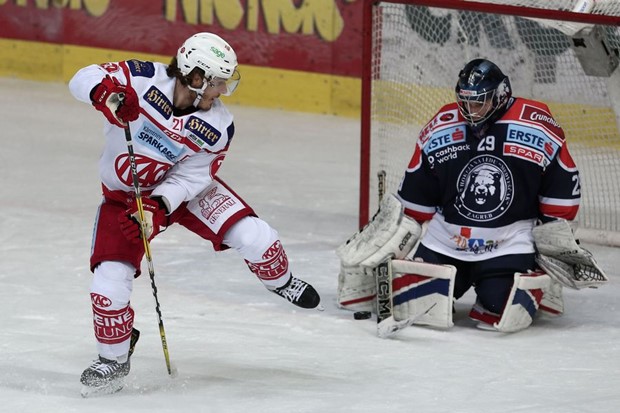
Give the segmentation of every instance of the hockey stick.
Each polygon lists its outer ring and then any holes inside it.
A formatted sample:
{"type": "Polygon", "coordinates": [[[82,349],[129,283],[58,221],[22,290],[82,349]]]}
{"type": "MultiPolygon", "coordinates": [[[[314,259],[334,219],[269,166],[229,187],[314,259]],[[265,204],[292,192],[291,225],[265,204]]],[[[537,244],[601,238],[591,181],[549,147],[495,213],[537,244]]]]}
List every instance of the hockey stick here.
{"type": "Polygon", "coordinates": [[[385,194],[386,186],[386,170],[382,170],[377,173],[378,183],[378,202],[380,205],[382,201],[385,194]]]}
{"type": "Polygon", "coordinates": [[[160,336],[167,369],[169,375],[173,376],[173,370],[171,365],[163,321],[157,294],[157,288],[155,282],[155,276],[154,269],[150,247],[150,244],[146,235],[146,225],[140,185],[138,177],[134,151],[130,127],[128,123],[125,129],[125,134],[132,178],[137,207],[145,253],[151,284],[153,294],[155,301],[155,309],[157,314],[160,336]]]}

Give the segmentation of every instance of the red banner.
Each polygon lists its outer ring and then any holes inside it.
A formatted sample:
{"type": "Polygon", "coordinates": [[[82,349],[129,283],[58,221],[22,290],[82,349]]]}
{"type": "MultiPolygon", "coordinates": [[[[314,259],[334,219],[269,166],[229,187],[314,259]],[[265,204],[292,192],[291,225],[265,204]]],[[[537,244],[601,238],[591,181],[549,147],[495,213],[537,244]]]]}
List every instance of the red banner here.
{"type": "Polygon", "coordinates": [[[132,51],[173,56],[183,41],[196,32],[209,31],[219,34],[231,44],[237,53],[240,63],[275,68],[357,77],[361,75],[361,48],[362,0],[105,0],[0,0],[0,37],[4,38],[132,51]]]}

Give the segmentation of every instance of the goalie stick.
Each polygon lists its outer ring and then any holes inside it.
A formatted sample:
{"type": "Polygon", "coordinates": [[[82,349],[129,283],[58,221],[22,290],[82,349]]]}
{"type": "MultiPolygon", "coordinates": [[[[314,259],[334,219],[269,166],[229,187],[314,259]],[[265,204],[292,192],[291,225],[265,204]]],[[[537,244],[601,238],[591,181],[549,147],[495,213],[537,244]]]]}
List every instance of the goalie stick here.
{"type": "Polygon", "coordinates": [[[390,258],[380,264],[374,269],[377,287],[376,290],[377,336],[381,338],[388,338],[393,336],[401,330],[412,325],[435,307],[436,303],[430,305],[428,309],[415,317],[409,318],[405,320],[397,321],[393,317],[392,284],[392,276],[391,271],[390,258]]]}
{"type": "Polygon", "coordinates": [[[382,201],[385,194],[386,186],[386,170],[382,170],[377,173],[378,183],[378,202],[380,205],[382,201]]]}
{"type": "Polygon", "coordinates": [[[131,172],[139,219],[140,222],[145,253],[151,284],[153,296],[155,301],[155,308],[157,315],[160,336],[168,374],[173,377],[177,375],[176,368],[172,367],[170,359],[165,331],[157,293],[157,288],[155,282],[155,275],[150,246],[148,239],[145,234],[147,234],[140,185],[137,170],[130,127],[129,122],[125,128],[125,135],[131,172]]]}

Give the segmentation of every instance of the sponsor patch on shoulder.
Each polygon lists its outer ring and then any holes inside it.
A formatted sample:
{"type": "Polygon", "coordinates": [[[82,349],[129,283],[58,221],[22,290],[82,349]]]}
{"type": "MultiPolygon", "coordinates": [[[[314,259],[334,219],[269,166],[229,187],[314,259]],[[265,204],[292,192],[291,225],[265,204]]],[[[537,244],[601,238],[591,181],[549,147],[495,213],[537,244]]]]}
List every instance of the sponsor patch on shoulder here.
{"type": "Polygon", "coordinates": [[[129,60],[126,62],[131,73],[135,77],[139,76],[140,77],[144,77],[151,78],[154,76],[155,70],[154,64],[151,62],[142,61],[133,59],[135,60],[129,60]]]}
{"type": "Polygon", "coordinates": [[[173,111],[173,105],[166,95],[157,88],[155,86],[151,86],[147,92],[143,95],[143,99],[166,119],[170,119],[172,115],[173,111]]]}
{"type": "Polygon", "coordinates": [[[551,114],[541,108],[525,104],[524,103],[522,111],[520,115],[520,119],[531,123],[535,123],[541,126],[556,137],[561,138],[564,136],[561,127],[551,114]]]}
{"type": "MultiPolygon", "coordinates": [[[[189,131],[193,133],[192,141],[197,144],[201,139],[206,144],[210,146],[214,146],[218,142],[221,137],[221,133],[218,129],[214,127],[204,120],[194,116],[191,116],[187,122],[185,128],[189,131]]],[[[204,145],[198,145],[202,147],[204,145]]]]}

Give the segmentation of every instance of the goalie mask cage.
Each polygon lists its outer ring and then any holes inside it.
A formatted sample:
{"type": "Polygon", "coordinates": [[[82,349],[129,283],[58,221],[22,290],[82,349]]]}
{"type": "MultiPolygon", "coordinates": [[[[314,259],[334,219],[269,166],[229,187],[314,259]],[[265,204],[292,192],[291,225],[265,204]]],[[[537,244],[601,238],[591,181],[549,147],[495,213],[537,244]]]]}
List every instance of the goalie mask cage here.
{"type": "Polygon", "coordinates": [[[364,225],[377,208],[382,193],[395,193],[411,156],[420,130],[442,106],[455,100],[454,89],[459,71],[471,58],[486,58],[497,64],[511,80],[513,95],[545,102],[564,130],[571,153],[580,171],[582,198],[578,221],[578,235],[585,241],[620,246],[620,219],[617,209],[620,204],[620,71],[617,67],[620,45],[620,1],[495,0],[481,1],[447,0],[410,0],[366,1],[364,5],[364,63],[362,81],[360,199],[359,224],[364,225]]]}

